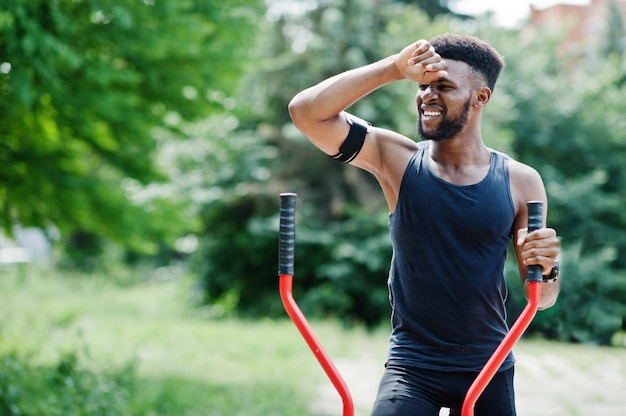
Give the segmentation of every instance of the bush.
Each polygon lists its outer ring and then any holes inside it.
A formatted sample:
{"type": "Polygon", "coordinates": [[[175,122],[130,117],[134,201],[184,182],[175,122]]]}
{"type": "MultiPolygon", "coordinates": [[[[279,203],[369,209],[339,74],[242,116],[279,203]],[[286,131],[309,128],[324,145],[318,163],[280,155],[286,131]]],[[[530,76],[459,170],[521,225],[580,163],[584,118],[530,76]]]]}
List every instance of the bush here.
{"type": "Polygon", "coordinates": [[[13,350],[0,353],[0,416],[71,416],[75,415],[122,416],[131,414],[129,404],[135,384],[134,368],[130,366],[118,370],[100,371],[90,369],[83,365],[81,355],[75,352],[63,353],[56,363],[48,365],[36,365],[32,363],[34,356],[13,350]]]}
{"type": "MultiPolygon", "coordinates": [[[[550,339],[572,342],[590,342],[602,344],[611,344],[611,338],[621,330],[623,325],[623,317],[626,317],[626,305],[622,302],[626,295],[626,273],[609,268],[615,254],[609,249],[591,256],[582,254],[580,244],[561,248],[561,291],[556,304],[551,308],[539,312],[531,324],[530,331],[541,334],[550,339]]],[[[508,305],[510,318],[514,320],[525,304],[520,286],[517,268],[511,264],[507,271],[507,279],[509,286],[510,297],[508,305]]]]}
{"type": "MultiPolygon", "coordinates": [[[[387,214],[383,212],[372,215],[354,207],[345,220],[335,220],[315,226],[311,218],[299,218],[296,233],[296,247],[294,295],[305,314],[311,314],[317,317],[336,316],[348,323],[363,323],[371,327],[389,318],[389,306],[386,282],[391,258],[391,245],[388,234],[387,214]]],[[[202,265],[201,280],[205,302],[223,314],[236,312],[249,316],[285,316],[279,296],[277,275],[278,235],[277,201],[264,203],[263,211],[268,217],[254,217],[259,208],[255,208],[250,200],[241,199],[239,203],[224,207],[220,215],[211,219],[211,234],[204,239],[197,254],[198,264],[202,265]]]]}

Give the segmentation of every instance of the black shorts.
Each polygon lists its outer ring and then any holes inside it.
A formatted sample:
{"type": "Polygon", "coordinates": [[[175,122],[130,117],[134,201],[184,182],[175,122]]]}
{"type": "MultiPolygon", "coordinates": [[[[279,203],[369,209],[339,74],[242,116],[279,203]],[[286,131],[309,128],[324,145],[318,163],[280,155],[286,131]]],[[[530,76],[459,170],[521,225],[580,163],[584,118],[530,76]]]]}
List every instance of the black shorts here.
{"type": "MultiPolygon", "coordinates": [[[[371,416],[438,416],[441,408],[450,408],[450,416],[460,416],[465,394],[479,373],[469,372],[448,372],[415,368],[404,368],[388,364],[382,379],[371,416]]],[[[475,406],[475,416],[516,416],[513,381],[514,375],[514,367],[496,374],[478,399],[475,406]]]]}

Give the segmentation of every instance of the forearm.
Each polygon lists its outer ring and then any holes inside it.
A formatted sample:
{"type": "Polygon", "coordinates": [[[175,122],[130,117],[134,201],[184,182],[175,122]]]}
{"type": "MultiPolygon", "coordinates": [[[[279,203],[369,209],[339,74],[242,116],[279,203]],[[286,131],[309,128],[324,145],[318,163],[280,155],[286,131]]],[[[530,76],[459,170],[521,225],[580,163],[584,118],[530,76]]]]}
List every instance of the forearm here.
{"type": "MultiPolygon", "coordinates": [[[[551,307],[555,304],[557,299],[560,292],[560,284],[559,280],[554,281],[541,282],[541,290],[539,303],[538,310],[543,310],[547,309],[551,307]]],[[[524,292],[527,299],[528,297],[528,292],[527,281],[524,287],[524,292]]]]}
{"type": "Polygon", "coordinates": [[[547,309],[551,307],[555,304],[559,294],[560,290],[560,280],[545,282],[541,283],[541,296],[538,308],[539,310],[543,310],[547,309]]]}
{"type": "MultiPolygon", "coordinates": [[[[447,75],[445,63],[428,42],[421,40],[406,47],[399,53],[368,65],[339,74],[301,92],[294,97],[289,104],[289,113],[296,127],[316,146],[329,155],[336,154],[340,146],[346,138],[351,126],[341,117],[343,111],[363,97],[384,85],[394,81],[408,79],[418,82],[426,82],[447,75]]],[[[377,158],[377,152],[371,152],[372,159],[377,158]]],[[[361,161],[366,162],[363,157],[362,151],[361,161]]]]}
{"type": "Polygon", "coordinates": [[[394,55],[374,63],[339,74],[301,92],[294,97],[289,105],[289,110],[295,125],[305,124],[307,120],[315,122],[321,122],[329,120],[338,115],[361,98],[384,85],[404,78],[397,68],[394,62],[394,55]]]}

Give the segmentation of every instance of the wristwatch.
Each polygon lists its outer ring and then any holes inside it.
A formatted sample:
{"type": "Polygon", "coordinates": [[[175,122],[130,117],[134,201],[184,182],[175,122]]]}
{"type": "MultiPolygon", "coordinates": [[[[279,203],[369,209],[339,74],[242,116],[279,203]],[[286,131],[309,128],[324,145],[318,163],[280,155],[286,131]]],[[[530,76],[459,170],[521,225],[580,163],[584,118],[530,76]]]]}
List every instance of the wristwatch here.
{"type": "Polygon", "coordinates": [[[551,270],[550,274],[546,276],[543,276],[543,282],[554,282],[558,280],[559,274],[559,261],[557,260],[555,265],[551,270]]]}

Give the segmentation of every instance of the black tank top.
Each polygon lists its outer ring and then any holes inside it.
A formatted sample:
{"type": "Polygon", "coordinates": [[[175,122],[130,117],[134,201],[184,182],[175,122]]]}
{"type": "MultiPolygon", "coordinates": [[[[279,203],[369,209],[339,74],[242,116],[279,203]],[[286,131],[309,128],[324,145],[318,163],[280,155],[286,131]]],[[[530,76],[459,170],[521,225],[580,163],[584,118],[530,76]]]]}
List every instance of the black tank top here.
{"type": "MultiPolygon", "coordinates": [[[[476,184],[461,186],[446,182],[432,173],[429,163],[429,142],[419,142],[419,149],[411,159],[403,177],[396,209],[390,216],[389,226],[393,247],[393,256],[388,284],[392,309],[392,332],[388,363],[446,371],[480,371],[507,332],[505,302],[507,294],[503,273],[508,248],[511,238],[515,213],[510,191],[507,155],[492,151],[490,168],[485,178],[476,184]]],[[[509,369],[515,363],[510,353],[500,370],[509,369]]]]}

